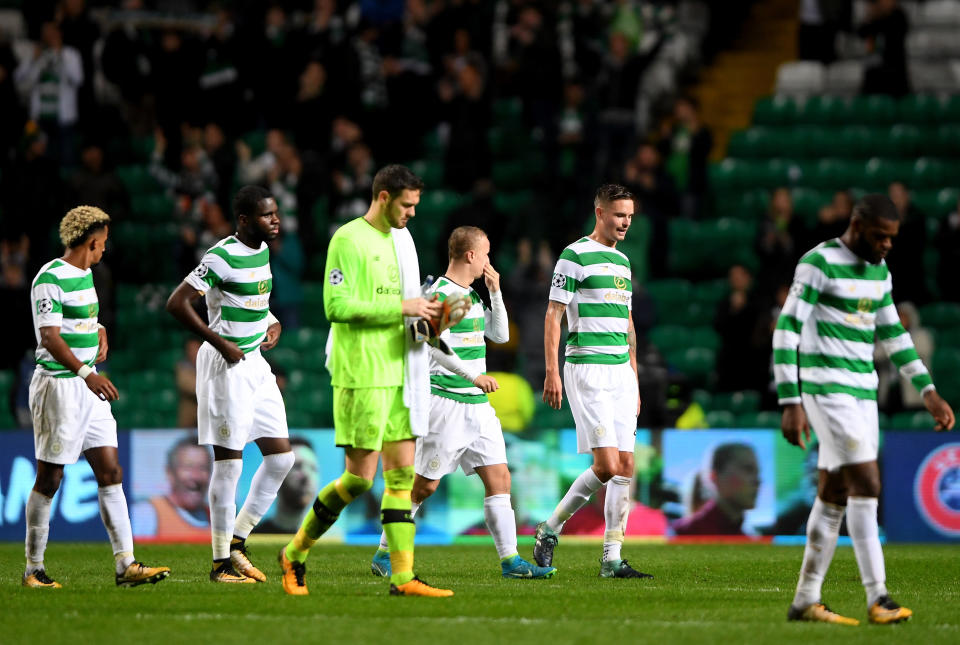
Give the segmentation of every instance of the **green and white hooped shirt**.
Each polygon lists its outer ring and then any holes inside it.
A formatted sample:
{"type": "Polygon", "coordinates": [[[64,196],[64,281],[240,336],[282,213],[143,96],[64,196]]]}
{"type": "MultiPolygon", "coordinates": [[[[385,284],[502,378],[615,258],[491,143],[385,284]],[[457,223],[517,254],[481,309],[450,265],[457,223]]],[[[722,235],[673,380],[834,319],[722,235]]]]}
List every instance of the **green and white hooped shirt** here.
{"type": "Polygon", "coordinates": [[[184,278],[185,282],[206,296],[210,329],[227,340],[234,342],[246,354],[258,348],[266,336],[269,299],[272,288],[272,276],[269,263],[269,250],[265,242],[256,250],[242,243],[233,235],[220,241],[206,252],[197,268],[184,278]]]}
{"type": "Polygon", "coordinates": [[[35,355],[36,368],[40,373],[50,376],[68,378],[77,375],[54,359],[51,353],[41,345],[40,327],[59,327],[61,336],[77,359],[89,366],[93,367],[98,351],[98,324],[99,304],[90,269],[82,270],[61,259],[54,259],[42,267],[32,282],[31,297],[33,323],[37,344],[35,355]]]}
{"type": "Polygon", "coordinates": [[[629,318],[632,307],[632,287],[630,262],[626,255],[618,250],[599,243],[586,236],[563,249],[553,274],[549,300],[565,304],[569,332],[566,344],[566,362],[574,364],[621,364],[629,361],[628,335],[629,318]]]}

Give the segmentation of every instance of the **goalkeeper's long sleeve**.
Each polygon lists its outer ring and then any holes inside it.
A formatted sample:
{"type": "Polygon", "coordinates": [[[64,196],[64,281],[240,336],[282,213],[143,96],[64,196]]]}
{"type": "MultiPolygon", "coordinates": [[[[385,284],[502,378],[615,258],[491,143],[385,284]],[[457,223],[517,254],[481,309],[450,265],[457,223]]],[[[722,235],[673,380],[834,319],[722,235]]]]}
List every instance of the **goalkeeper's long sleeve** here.
{"type": "Polygon", "coordinates": [[[402,298],[377,298],[371,299],[369,294],[361,294],[358,289],[362,268],[358,266],[357,259],[362,256],[349,238],[335,236],[329,245],[326,266],[329,284],[323,293],[323,298],[326,318],[333,323],[343,323],[367,326],[387,326],[403,323],[402,298]]]}

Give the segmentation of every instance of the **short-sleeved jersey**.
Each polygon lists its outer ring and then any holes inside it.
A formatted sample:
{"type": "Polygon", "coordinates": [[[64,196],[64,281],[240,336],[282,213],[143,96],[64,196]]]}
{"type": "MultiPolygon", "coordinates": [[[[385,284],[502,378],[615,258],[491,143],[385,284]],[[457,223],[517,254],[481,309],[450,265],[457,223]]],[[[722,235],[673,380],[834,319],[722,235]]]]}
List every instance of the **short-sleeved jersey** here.
{"type": "Polygon", "coordinates": [[[878,380],[873,361],[875,340],[879,340],[892,360],[920,391],[932,383],[929,373],[919,358],[909,335],[902,325],[892,299],[892,279],[886,263],[872,264],[858,257],[837,238],[820,244],[803,256],[797,266],[792,287],[779,317],[773,338],[774,370],[780,404],[800,403],[800,392],[815,394],[843,393],[862,399],[876,399],[878,380]]]}
{"type": "Polygon", "coordinates": [[[272,276],[269,261],[269,250],[265,242],[256,250],[242,243],[233,235],[220,241],[205,253],[196,269],[184,278],[185,282],[206,296],[210,329],[222,337],[235,343],[246,354],[258,348],[265,337],[270,294],[272,289],[272,276]]]}
{"type": "Polygon", "coordinates": [[[553,275],[549,299],[565,305],[569,333],[566,345],[566,361],[572,363],[605,364],[620,364],[629,361],[627,334],[632,303],[632,287],[630,261],[622,252],[585,237],[563,249],[553,275]]]}
{"type": "MultiPolygon", "coordinates": [[[[466,295],[472,300],[472,305],[463,319],[442,334],[442,338],[466,366],[470,373],[486,374],[486,343],[485,339],[486,319],[489,309],[472,287],[464,287],[444,277],[440,277],[430,291],[437,294],[440,302],[453,295],[466,295]]],[[[462,377],[448,370],[431,358],[430,372],[431,392],[436,395],[466,403],[484,403],[488,401],[487,395],[479,388],[462,377]]]]}
{"type": "Polygon", "coordinates": [[[346,388],[391,387],[402,386],[406,343],[402,312],[402,290],[396,252],[391,234],[379,231],[361,217],[346,224],[336,231],[329,244],[326,262],[326,281],[323,297],[326,316],[331,323],[333,340],[329,362],[333,385],[346,388]]]}
{"type": "Polygon", "coordinates": [[[74,373],[55,360],[48,350],[40,344],[40,327],[59,327],[61,336],[77,359],[89,366],[93,367],[98,351],[98,321],[99,305],[90,268],[83,270],[61,259],[56,259],[44,265],[32,281],[31,298],[33,323],[37,344],[35,355],[36,369],[45,374],[58,377],[74,377],[74,373]]]}

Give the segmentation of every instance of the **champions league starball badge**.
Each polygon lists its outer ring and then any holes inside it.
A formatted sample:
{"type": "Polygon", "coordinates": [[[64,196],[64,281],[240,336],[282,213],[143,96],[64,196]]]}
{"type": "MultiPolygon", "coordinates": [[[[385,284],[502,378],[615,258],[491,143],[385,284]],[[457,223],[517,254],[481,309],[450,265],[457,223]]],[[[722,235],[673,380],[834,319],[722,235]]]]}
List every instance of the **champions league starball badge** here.
{"type": "Polygon", "coordinates": [[[960,443],[950,443],[939,447],[927,455],[917,472],[914,484],[914,494],[917,507],[921,515],[932,529],[945,536],[956,537],[960,536],[960,443]]]}

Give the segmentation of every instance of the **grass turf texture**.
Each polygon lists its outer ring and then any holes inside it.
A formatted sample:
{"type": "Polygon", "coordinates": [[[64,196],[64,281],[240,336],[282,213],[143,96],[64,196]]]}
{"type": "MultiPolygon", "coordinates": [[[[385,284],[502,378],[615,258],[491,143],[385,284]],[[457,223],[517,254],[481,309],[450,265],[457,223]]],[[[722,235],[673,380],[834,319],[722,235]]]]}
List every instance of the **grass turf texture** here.
{"type": "MultiPolygon", "coordinates": [[[[251,539],[251,557],[269,575],[268,583],[255,585],[215,585],[207,580],[209,548],[201,546],[140,545],[136,554],[148,563],[170,565],[174,572],[169,580],[132,589],[115,588],[108,544],[51,543],[47,553],[48,572],[65,587],[61,590],[22,589],[23,545],[0,543],[0,643],[179,643],[188,642],[251,643],[509,643],[749,643],[754,644],[814,641],[818,643],[960,643],[960,549],[955,546],[894,545],[886,547],[889,582],[893,598],[916,612],[910,623],[890,626],[866,625],[865,600],[851,547],[838,549],[823,592],[832,609],[863,621],[859,627],[790,623],[785,620],[802,554],[801,548],[760,545],[625,545],[624,554],[637,569],[655,574],[654,580],[598,580],[599,545],[561,544],[555,555],[560,574],[552,580],[502,580],[492,545],[417,548],[417,571],[429,582],[456,590],[452,599],[402,598],[387,596],[388,583],[369,574],[369,560],[375,548],[319,544],[306,564],[310,596],[295,599],[282,593],[275,557],[281,543],[251,539]]],[[[530,544],[524,544],[520,554],[529,557],[530,544]]]]}

